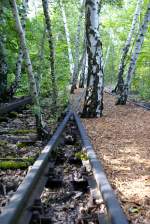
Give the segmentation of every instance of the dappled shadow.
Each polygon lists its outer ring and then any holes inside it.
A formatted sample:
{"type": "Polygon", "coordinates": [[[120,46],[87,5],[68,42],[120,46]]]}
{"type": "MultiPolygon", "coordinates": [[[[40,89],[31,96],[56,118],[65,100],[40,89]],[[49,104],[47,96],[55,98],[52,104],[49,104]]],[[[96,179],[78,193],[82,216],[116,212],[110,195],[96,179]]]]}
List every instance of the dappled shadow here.
{"type": "Polygon", "coordinates": [[[128,217],[132,219],[132,223],[150,223],[150,175],[150,161],[149,157],[150,151],[150,112],[136,106],[130,103],[125,106],[115,106],[115,98],[106,94],[105,97],[105,106],[104,115],[102,118],[92,119],[85,119],[84,122],[95,149],[98,156],[101,160],[103,164],[105,170],[112,185],[120,199],[128,217]]]}

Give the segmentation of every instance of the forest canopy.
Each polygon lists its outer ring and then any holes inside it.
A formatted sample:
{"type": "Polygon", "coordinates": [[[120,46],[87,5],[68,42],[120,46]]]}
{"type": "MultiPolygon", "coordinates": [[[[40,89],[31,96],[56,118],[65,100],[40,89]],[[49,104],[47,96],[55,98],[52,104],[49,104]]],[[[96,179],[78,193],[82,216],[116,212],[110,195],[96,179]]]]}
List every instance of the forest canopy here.
{"type": "Polygon", "coordinates": [[[0,98],[1,101],[8,101],[14,96],[30,95],[33,97],[37,115],[40,111],[39,109],[40,102],[37,97],[43,98],[48,96],[51,102],[51,106],[55,108],[60,104],[66,104],[70,96],[70,87],[72,94],[78,85],[81,87],[86,87],[86,92],[84,108],[84,112],[88,116],[101,116],[103,108],[103,82],[106,87],[111,86],[117,94],[120,94],[117,104],[125,104],[129,93],[135,94],[139,98],[146,100],[150,100],[150,46],[149,42],[150,38],[150,29],[149,25],[150,17],[150,5],[148,0],[133,0],[132,2],[128,0],[104,0],[100,1],[96,0],[87,1],[83,0],[78,1],[66,0],[49,1],[45,0],[38,1],[32,0],[14,0],[6,1],[2,0],[0,4],[0,25],[1,69],[0,87],[1,85],[0,98]],[[89,108],[95,108],[94,110],[89,108]]]}

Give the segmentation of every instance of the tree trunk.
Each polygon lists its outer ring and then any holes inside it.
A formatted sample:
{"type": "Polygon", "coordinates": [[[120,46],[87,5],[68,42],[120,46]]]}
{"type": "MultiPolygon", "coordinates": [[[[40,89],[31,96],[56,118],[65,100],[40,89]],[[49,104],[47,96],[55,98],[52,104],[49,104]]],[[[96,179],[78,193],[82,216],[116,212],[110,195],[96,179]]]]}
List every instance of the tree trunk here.
{"type": "Polygon", "coordinates": [[[87,76],[88,66],[88,61],[87,52],[85,49],[84,54],[82,66],[81,74],[80,75],[79,88],[84,88],[86,76],[87,76]]]}
{"type": "Polygon", "coordinates": [[[64,26],[66,38],[68,49],[68,54],[69,62],[70,70],[71,80],[73,76],[74,65],[72,52],[71,45],[70,36],[68,28],[66,15],[65,13],[65,9],[63,4],[61,0],[60,1],[60,6],[63,19],[64,26]]]}
{"type": "Polygon", "coordinates": [[[49,13],[48,1],[46,0],[42,0],[43,10],[45,18],[47,31],[48,40],[50,53],[50,61],[51,73],[52,89],[52,107],[54,108],[52,108],[55,112],[57,100],[57,91],[56,82],[55,73],[54,52],[53,37],[52,35],[51,22],[50,18],[49,13]]]}
{"type": "MultiPolygon", "coordinates": [[[[7,79],[8,67],[7,65],[5,52],[4,41],[3,33],[0,32],[0,101],[5,101],[7,86],[7,79]]],[[[3,15],[3,7],[1,4],[0,9],[0,16],[1,24],[5,23],[4,22],[3,15]]]]}
{"type": "MultiPolygon", "coordinates": [[[[11,85],[7,91],[7,94],[9,98],[12,98],[15,93],[16,92],[19,85],[19,83],[21,79],[22,61],[23,63],[23,53],[21,45],[19,48],[19,51],[16,65],[15,80],[11,85]]],[[[28,0],[23,0],[22,6],[23,8],[21,15],[22,19],[21,17],[21,24],[24,31],[25,29],[27,14],[28,0]]]]}
{"type": "Polygon", "coordinates": [[[103,104],[103,75],[102,54],[102,44],[100,40],[99,31],[99,11],[100,7],[99,4],[100,4],[99,0],[87,0],[86,3],[86,39],[87,43],[88,65],[88,70],[87,83],[85,99],[83,110],[83,116],[88,117],[98,117],[102,116],[103,104]]]}
{"type": "Polygon", "coordinates": [[[0,101],[5,101],[6,94],[7,88],[7,73],[8,69],[5,55],[5,51],[4,44],[2,39],[3,39],[1,35],[0,36],[0,101]]]}
{"type": "Polygon", "coordinates": [[[118,75],[118,79],[117,84],[114,90],[112,91],[116,93],[117,93],[117,94],[122,92],[124,84],[124,81],[123,76],[125,68],[126,63],[127,55],[128,54],[131,43],[131,42],[135,29],[138,19],[139,15],[140,15],[141,7],[143,0],[138,0],[137,3],[137,4],[133,18],[133,19],[130,31],[124,47],[122,53],[120,62],[119,66],[118,75]]]}
{"type": "Polygon", "coordinates": [[[140,27],[138,37],[136,41],[133,53],[131,59],[128,71],[126,77],[125,83],[118,99],[116,103],[117,104],[122,105],[126,104],[126,103],[128,96],[129,87],[131,83],[132,78],[135,70],[137,60],[141,50],[143,42],[144,42],[144,38],[145,34],[146,33],[148,28],[148,24],[150,21],[150,2],[147,7],[147,10],[145,15],[144,18],[142,25],[140,27]]]}
{"type": "Polygon", "coordinates": [[[74,91],[77,87],[78,74],[79,68],[78,70],[79,64],[79,49],[80,39],[81,23],[83,15],[85,4],[85,0],[83,0],[82,2],[81,0],[81,5],[79,17],[78,21],[77,32],[75,44],[75,62],[74,67],[72,80],[71,93],[74,93],[74,91]]]}
{"type": "Polygon", "coordinates": [[[37,128],[38,136],[41,137],[39,138],[44,137],[45,134],[48,134],[46,130],[44,128],[44,123],[42,117],[40,105],[38,95],[35,78],[34,75],[32,67],[32,64],[30,59],[29,52],[27,48],[26,43],[25,33],[23,29],[21,24],[17,7],[16,2],[15,0],[10,0],[10,4],[12,8],[13,15],[16,23],[16,28],[19,36],[20,42],[25,59],[26,64],[27,68],[29,81],[30,89],[30,93],[33,100],[34,106],[34,111],[36,119],[37,128]]]}

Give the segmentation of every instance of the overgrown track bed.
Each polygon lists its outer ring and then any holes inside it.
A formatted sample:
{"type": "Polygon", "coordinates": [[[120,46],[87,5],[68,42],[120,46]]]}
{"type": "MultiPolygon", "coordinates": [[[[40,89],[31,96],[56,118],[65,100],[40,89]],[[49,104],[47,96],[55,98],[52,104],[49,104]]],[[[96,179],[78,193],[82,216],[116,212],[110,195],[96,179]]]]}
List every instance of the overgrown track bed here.
{"type": "Polygon", "coordinates": [[[19,112],[11,112],[5,116],[0,117],[0,169],[11,168],[24,168],[29,166],[31,162],[33,162],[35,157],[39,154],[41,150],[42,142],[37,140],[36,125],[35,121],[34,116],[31,109],[29,108],[25,108],[27,109],[23,109],[19,112]]]}
{"type": "Polygon", "coordinates": [[[28,104],[31,104],[32,102],[32,98],[28,96],[29,97],[24,97],[20,99],[19,99],[16,101],[11,103],[11,102],[0,106],[0,115],[8,113],[12,111],[15,111],[28,104]]]}
{"type": "Polygon", "coordinates": [[[89,223],[101,223],[126,224],[128,223],[124,214],[108,182],[101,165],[96,157],[91,144],[83,126],[78,116],[74,112],[70,111],[66,116],[45,148],[15,193],[12,197],[0,216],[0,222],[4,224],[31,224],[38,223],[42,224],[49,223],[76,223],[80,224],[89,223]],[[100,190],[103,193],[101,198],[100,190]]]}

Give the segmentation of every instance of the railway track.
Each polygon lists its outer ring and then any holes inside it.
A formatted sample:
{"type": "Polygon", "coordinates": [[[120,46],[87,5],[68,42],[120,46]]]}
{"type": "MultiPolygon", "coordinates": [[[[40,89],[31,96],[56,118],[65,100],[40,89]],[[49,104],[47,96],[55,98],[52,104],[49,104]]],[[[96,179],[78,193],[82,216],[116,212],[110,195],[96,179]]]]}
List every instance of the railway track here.
{"type": "MultiPolygon", "coordinates": [[[[141,107],[147,110],[150,110],[150,104],[149,104],[142,102],[137,102],[131,99],[130,100],[130,96],[127,101],[127,102],[132,103],[137,106],[140,107],[141,107]]],[[[116,96],[116,94],[114,94],[110,91],[105,90],[104,92],[107,94],[111,95],[112,96],[116,96]]]]}
{"type": "Polygon", "coordinates": [[[104,172],[101,164],[97,158],[85,129],[79,117],[74,111],[70,110],[66,115],[64,119],[32,167],[17,190],[11,198],[8,204],[4,207],[0,217],[0,223],[5,224],[33,224],[38,223],[42,224],[49,223],[78,223],[99,223],[126,224],[128,223],[127,219],[122,210],[121,206],[117,200],[104,172]]]}
{"type": "Polygon", "coordinates": [[[32,99],[29,95],[28,97],[23,97],[23,98],[18,100],[18,101],[6,104],[4,106],[0,106],[0,115],[5,114],[10,112],[15,111],[28,104],[31,104],[32,103],[32,99]]]}

